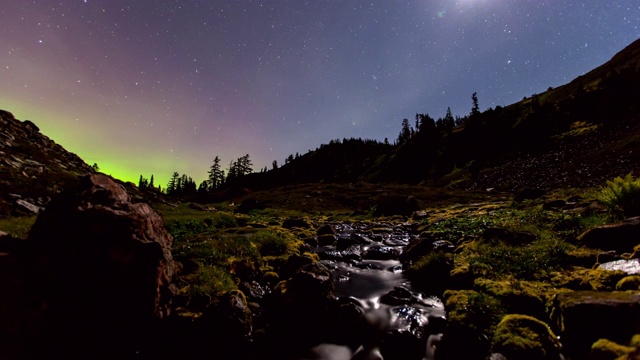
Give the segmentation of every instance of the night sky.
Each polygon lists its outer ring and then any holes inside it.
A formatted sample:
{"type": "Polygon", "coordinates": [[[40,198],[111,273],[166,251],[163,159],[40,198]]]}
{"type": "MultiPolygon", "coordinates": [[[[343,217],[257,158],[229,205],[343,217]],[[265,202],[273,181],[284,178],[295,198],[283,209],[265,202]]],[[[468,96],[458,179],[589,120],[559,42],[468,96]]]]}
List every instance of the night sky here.
{"type": "Polygon", "coordinates": [[[20,120],[32,119],[44,133],[91,164],[97,163],[103,171],[124,180],[136,181],[141,173],[164,186],[174,170],[202,181],[216,154],[225,165],[248,152],[257,170],[277,160],[281,165],[289,154],[303,154],[335,138],[354,137],[392,141],[397,137],[403,117],[413,120],[416,113],[428,113],[434,118],[443,117],[448,106],[456,116],[470,113],[472,92],[477,92],[481,110],[509,103],[563,84],[609,60],[617,52],[640,37],[640,0],[566,0],[374,0],[364,1],[314,0],[230,1],[104,0],[42,1],[5,0],[0,7],[0,108],[10,111],[20,120]]]}

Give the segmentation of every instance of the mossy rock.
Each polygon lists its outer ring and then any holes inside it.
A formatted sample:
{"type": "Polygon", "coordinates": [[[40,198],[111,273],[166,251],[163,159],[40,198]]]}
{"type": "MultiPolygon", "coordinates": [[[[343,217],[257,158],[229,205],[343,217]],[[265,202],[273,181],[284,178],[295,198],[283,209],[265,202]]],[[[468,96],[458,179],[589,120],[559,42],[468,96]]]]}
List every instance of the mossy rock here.
{"type": "Polygon", "coordinates": [[[618,343],[627,343],[632,336],[640,332],[640,292],[636,291],[573,291],[559,294],[554,299],[554,309],[552,317],[562,336],[563,353],[571,358],[579,359],[588,358],[591,351],[591,345],[599,339],[606,338],[618,343]]]}
{"type": "Polygon", "coordinates": [[[434,252],[422,257],[408,269],[406,273],[413,282],[416,287],[422,291],[432,294],[441,294],[445,289],[449,288],[449,281],[454,261],[453,254],[441,252],[434,252]]]}
{"type": "Polygon", "coordinates": [[[507,312],[512,313],[526,314],[537,318],[543,321],[547,320],[546,311],[547,304],[558,291],[546,284],[539,282],[515,280],[516,279],[500,280],[492,280],[482,278],[474,280],[474,288],[479,291],[486,293],[498,299],[507,312]]]}
{"type": "Polygon", "coordinates": [[[640,275],[634,275],[630,276],[627,276],[620,280],[616,285],[616,290],[622,290],[620,291],[631,290],[640,290],[640,275]]]}
{"type": "Polygon", "coordinates": [[[621,345],[607,339],[600,339],[592,344],[590,358],[601,360],[614,360],[629,354],[636,349],[633,347],[621,345]]]}
{"type": "Polygon", "coordinates": [[[598,255],[601,251],[583,247],[579,248],[573,249],[567,252],[566,264],[573,266],[588,268],[594,267],[598,261],[598,255]]]}
{"type": "Polygon", "coordinates": [[[599,269],[587,269],[577,267],[570,271],[555,272],[551,274],[551,283],[556,286],[576,290],[586,290],[607,291],[611,291],[615,289],[617,283],[627,275],[627,274],[622,271],[615,271],[599,269]]]}
{"type": "Polygon", "coordinates": [[[450,287],[454,289],[462,289],[469,288],[473,287],[475,276],[471,269],[470,265],[467,263],[460,264],[456,264],[450,272],[450,287]]]}
{"type": "Polygon", "coordinates": [[[497,326],[492,341],[492,351],[495,353],[500,353],[509,359],[539,360],[542,359],[559,359],[560,353],[560,344],[556,336],[551,330],[547,324],[531,316],[519,314],[509,314],[504,317],[497,326]]]}
{"type": "Polygon", "coordinates": [[[444,358],[484,359],[488,352],[490,345],[489,340],[495,326],[503,314],[499,301],[492,296],[472,290],[447,290],[443,296],[444,305],[447,312],[447,326],[443,340],[438,346],[438,354],[444,354],[444,358]]]}
{"type": "Polygon", "coordinates": [[[263,274],[262,280],[266,282],[268,284],[272,286],[274,286],[280,281],[279,274],[273,271],[268,271],[263,274]]]}

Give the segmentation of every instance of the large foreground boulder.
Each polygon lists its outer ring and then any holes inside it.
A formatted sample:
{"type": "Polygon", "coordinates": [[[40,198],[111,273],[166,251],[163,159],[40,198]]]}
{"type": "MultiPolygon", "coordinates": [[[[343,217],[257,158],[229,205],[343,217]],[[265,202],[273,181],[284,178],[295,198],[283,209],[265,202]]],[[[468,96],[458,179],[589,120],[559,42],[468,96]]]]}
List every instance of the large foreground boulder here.
{"type": "MultiPolygon", "coordinates": [[[[172,238],[164,227],[162,218],[147,203],[132,203],[130,197],[123,186],[104,174],[94,174],[82,178],[78,187],[64,192],[53,200],[33,225],[28,239],[33,257],[32,283],[35,291],[43,300],[46,320],[42,336],[50,341],[44,351],[61,354],[81,354],[83,348],[88,349],[108,343],[111,350],[123,347],[132,350],[143,334],[137,332],[148,328],[153,321],[168,317],[172,295],[171,284],[175,267],[170,250],[172,238]],[[129,342],[127,347],[119,341],[129,342]]],[[[81,355],[95,358],[95,353],[81,355]]]]}
{"type": "Polygon", "coordinates": [[[572,359],[582,359],[587,358],[593,343],[600,339],[607,339],[620,343],[626,343],[635,334],[640,334],[640,292],[573,291],[558,294],[554,302],[553,316],[560,331],[561,340],[563,345],[563,353],[572,359]]]}

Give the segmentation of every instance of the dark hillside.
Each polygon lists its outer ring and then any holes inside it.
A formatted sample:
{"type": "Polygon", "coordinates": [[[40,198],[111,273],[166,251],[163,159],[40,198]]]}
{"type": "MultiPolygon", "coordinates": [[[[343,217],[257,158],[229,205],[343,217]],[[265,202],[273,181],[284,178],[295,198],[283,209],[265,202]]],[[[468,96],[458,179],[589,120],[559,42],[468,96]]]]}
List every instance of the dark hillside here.
{"type": "Polygon", "coordinates": [[[0,218],[16,213],[33,213],[48,203],[52,196],[58,193],[71,182],[76,182],[78,175],[93,172],[92,168],[76,155],[67,151],[63,147],[39,132],[39,128],[29,120],[19,121],[9,112],[0,110],[0,218]]]}
{"type": "Polygon", "coordinates": [[[344,139],[342,140],[335,140],[303,155],[276,169],[271,170],[266,173],[254,173],[242,179],[238,184],[253,189],[262,189],[279,186],[321,182],[336,183],[345,183],[358,181],[363,173],[368,169],[372,167],[380,156],[391,151],[393,147],[390,145],[371,140],[355,139],[344,139]]]}
{"type": "Polygon", "coordinates": [[[498,107],[466,118],[463,125],[448,131],[419,131],[409,141],[383,157],[380,168],[370,169],[369,174],[374,174],[373,179],[405,183],[425,182],[431,184],[470,188],[497,187],[512,190],[525,186],[579,186],[600,183],[601,179],[624,174],[638,168],[638,118],[640,111],[640,39],[613,57],[609,62],[565,85],[505,107],[498,107]]]}
{"type": "Polygon", "coordinates": [[[479,189],[486,186],[513,190],[526,186],[580,186],[598,183],[603,179],[631,172],[640,164],[635,155],[640,152],[637,139],[638,119],[640,111],[640,39],[614,56],[610,61],[565,85],[525,98],[520,102],[467,116],[456,127],[435,123],[415,129],[409,138],[395,146],[357,140],[331,143],[300,157],[277,169],[247,177],[240,185],[254,189],[262,189],[282,185],[320,182],[339,183],[362,181],[374,183],[423,184],[470,189],[479,189]]]}

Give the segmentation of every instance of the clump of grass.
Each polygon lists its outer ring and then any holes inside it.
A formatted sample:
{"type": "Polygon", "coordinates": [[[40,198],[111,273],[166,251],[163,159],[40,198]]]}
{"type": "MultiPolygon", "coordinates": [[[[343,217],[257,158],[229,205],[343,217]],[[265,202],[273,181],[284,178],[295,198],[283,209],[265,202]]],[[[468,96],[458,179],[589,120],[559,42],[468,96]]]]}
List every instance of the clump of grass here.
{"type": "Polygon", "coordinates": [[[299,241],[290,233],[273,229],[266,229],[257,232],[251,239],[252,242],[256,244],[259,252],[262,256],[275,256],[290,255],[298,252],[299,245],[299,241]]]}
{"type": "Polygon", "coordinates": [[[30,216],[12,217],[0,219],[0,230],[5,232],[16,238],[26,238],[31,227],[35,223],[36,217],[34,214],[34,216],[30,216]]]}
{"type": "Polygon", "coordinates": [[[188,288],[187,292],[190,296],[207,297],[211,298],[215,295],[222,292],[232,290],[236,288],[235,284],[228,271],[215,266],[204,266],[199,268],[196,274],[196,280],[188,288]]]}
{"type": "Polygon", "coordinates": [[[208,227],[206,223],[202,221],[194,220],[187,220],[183,221],[177,220],[173,220],[169,221],[165,221],[165,227],[169,233],[173,236],[174,240],[174,244],[182,242],[189,238],[201,233],[206,232],[208,227]]]}
{"type": "Polygon", "coordinates": [[[635,178],[630,174],[628,174],[623,177],[617,177],[612,180],[608,180],[605,185],[601,190],[599,194],[598,199],[601,203],[610,208],[613,213],[619,215],[627,217],[640,215],[640,178],[635,178]]]}
{"type": "Polygon", "coordinates": [[[209,217],[204,219],[203,221],[207,226],[211,228],[223,229],[235,227],[245,224],[247,222],[243,220],[245,219],[238,218],[232,214],[225,212],[216,212],[209,217]]]}
{"type": "Polygon", "coordinates": [[[190,240],[179,244],[174,244],[173,252],[176,257],[183,258],[189,258],[201,264],[216,266],[224,268],[228,267],[230,261],[237,260],[247,260],[253,262],[258,261],[260,255],[255,247],[247,237],[240,235],[217,234],[211,233],[203,233],[189,239],[190,240]]]}
{"type": "Polygon", "coordinates": [[[186,305],[190,311],[198,312],[208,305],[213,298],[222,292],[236,289],[236,282],[230,270],[231,264],[235,261],[244,261],[249,264],[255,264],[260,262],[260,255],[257,249],[246,236],[232,234],[204,233],[189,238],[188,240],[178,244],[174,244],[173,252],[176,259],[190,259],[199,265],[194,273],[182,275],[181,280],[182,286],[179,291],[179,295],[186,299],[186,305]]]}

